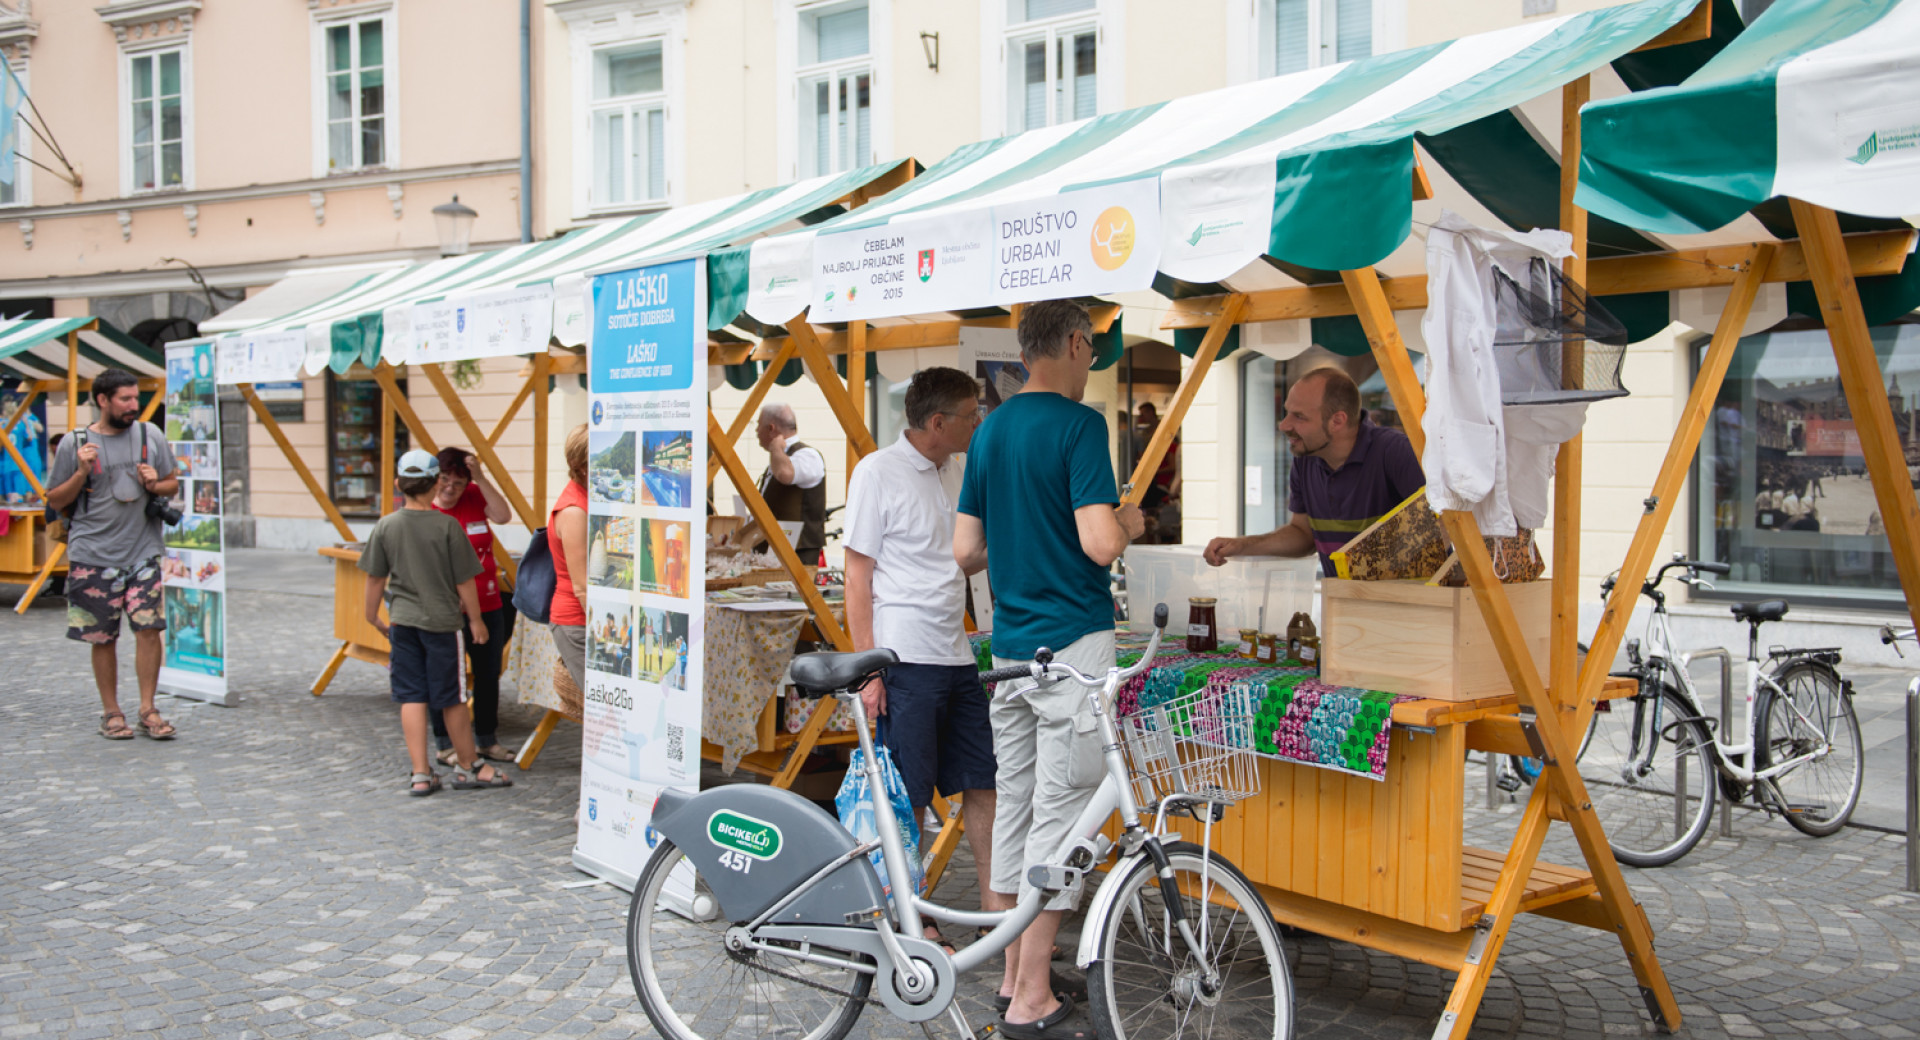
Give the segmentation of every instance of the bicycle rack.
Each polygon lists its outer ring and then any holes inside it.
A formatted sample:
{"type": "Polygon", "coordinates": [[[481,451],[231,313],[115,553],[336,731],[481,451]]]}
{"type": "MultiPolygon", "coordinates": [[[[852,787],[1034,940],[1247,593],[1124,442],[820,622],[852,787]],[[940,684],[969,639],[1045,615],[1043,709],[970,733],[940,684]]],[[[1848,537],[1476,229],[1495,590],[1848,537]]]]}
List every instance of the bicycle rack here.
{"type": "MultiPolygon", "coordinates": [[[[1723,737],[1733,713],[1731,674],[1731,654],[1727,649],[1718,647],[1681,655],[1678,664],[1683,671],[1689,668],[1694,661],[1706,658],[1717,658],[1720,663],[1721,693],[1718,726],[1713,735],[1716,740],[1723,737]]],[[[1733,837],[1732,816],[1732,799],[1722,797],[1720,807],[1720,837],[1733,837]]],[[[1676,802],[1683,800],[1684,773],[1681,773],[1676,784],[1676,802]]],[[[1684,815],[1684,804],[1676,804],[1676,822],[1684,815]]],[[[1708,776],[1705,781],[1710,784],[1719,784],[1718,776],[1708,776]]]]}
{"type": "Polygon", "coordinates": [[[1920,893],[1920,844],[1916,844],[1916,837],[1920,835],[1920,777],[1915,774],[1920,761],[1920,675],[1909,682],[1906,704],[1907,765],[1906,778],[1906,857],[1907,863],[1906,890],[1920,893]]]}

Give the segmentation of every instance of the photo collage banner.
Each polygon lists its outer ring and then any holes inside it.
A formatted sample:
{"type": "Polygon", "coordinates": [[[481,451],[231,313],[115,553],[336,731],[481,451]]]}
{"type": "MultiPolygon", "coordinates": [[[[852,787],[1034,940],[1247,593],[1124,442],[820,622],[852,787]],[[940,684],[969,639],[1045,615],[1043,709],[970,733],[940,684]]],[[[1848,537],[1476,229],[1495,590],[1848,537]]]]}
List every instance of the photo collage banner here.
{"type": "Polygon", "coordinates": [[[171,505],[182,513],[180,523],[165,526],[162,565],[162,597],[166,626],[159,686],[168,693],[230,706],[226,661],[226,565],[222,519],[222,473],[213,340],[176,342],[166,348],[165,433],[180,484],[171,505]]]}
{"type": "Polygon", "coordinates": [[[589,340],[589,490],[587,639],[581,798],[574,865],[630,888],[651,847],[650,810],[661,789],[671,786],[697,791],[700,767],[705,579],[705,473],[707,460],[704,260],[687,259],[604,275],[592,281],[592,334],[589,340]]]}

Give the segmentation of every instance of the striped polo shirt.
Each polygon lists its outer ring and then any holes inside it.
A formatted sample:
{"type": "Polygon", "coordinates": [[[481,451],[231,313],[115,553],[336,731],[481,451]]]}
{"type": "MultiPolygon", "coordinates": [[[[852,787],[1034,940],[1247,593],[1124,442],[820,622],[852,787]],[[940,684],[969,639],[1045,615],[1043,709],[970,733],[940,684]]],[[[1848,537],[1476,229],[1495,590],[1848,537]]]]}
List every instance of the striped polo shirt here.
{"type": "Polygon", "coordinates": [[[1374,523],[1427,483],[1420,463],[1404,431],[1378,426],[1363,415],[1355,445],[1345,463],[1336,471],[1317,456],[1294,458],[1289,478],[1289,510],[1307,516],[1325,576],[1338,576],[1330,555],[1343,548],[1352,537],[1374,523]]]}

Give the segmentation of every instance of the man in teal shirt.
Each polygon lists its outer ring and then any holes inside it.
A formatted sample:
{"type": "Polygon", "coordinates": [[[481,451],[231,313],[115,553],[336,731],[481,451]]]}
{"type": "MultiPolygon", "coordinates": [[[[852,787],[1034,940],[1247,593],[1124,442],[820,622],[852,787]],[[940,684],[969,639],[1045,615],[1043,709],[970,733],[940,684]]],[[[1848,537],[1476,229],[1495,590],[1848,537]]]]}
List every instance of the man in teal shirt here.
{"type": "MultiPolygon", "coordinates": [[[[1022,312],[1017,336],[1030,377],[1023,390],[994,410],[974,436],[964,475],[955,530],[955,558],[969,575],[986,567],[994,593],[993,647],[996,667],[1027,662],[1043,646],[1085,673],[1102,674],[1115,664],[1114,623],[1107,568],[1145,528],[1138,507],[1118,504],[1105,418],[1081,402],[1093,361],[1092,326],[1086,307],[1070,300],[1031,304],[1022,312]]],[[[1105,774],[1102,747],[1084,688],[1071,681],[1002,683],[991,705],[998,787],[990,892],[1009,904],[1021,892],[1028,866],[1049,863],[1105,774]]],[[[1008,953],[1008,974],[1000,992],[1011,999],[1004,1016],[1007,1036],[1062,1035],[1074,1003],[1057,995],[1061,989],[1085,995],[1084,983],[1062,987],[1051,977],[1051,948],[1062,918],[1073,900],[1056,896],[1008,953]]]]}

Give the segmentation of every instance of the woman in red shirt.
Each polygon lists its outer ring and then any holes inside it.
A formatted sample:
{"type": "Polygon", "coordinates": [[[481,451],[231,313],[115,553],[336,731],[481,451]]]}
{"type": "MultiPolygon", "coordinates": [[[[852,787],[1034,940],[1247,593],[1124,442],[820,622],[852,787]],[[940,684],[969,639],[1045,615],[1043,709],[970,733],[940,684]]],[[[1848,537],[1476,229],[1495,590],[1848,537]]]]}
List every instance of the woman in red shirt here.
{"type": "MultiPolygon", "coordinates": [[[[512,629],[512,611],[500,593],[498,565],[494,553],[494,536],[489,523],[507,523],[512,515],[504,496],[479,473],[479,460],[464,449],[449,447],[438,452],[440,472],[432,506],[460,522],[477,554],[483,570],[475,583],[488,633],[487,643],[467,646],[473,677],[472,722],[476,747],[483,758],[495,761],[512,761],[514,753],[497,742],[497,728],[502,655],[512,629]]],[[[452,744],[440,712],[432,712],[433,731],[443,764],[451,764],[452,744]]]]}
{"type": "Polygon", "coordinates": [[[556,580],[549,621],[556,649],[577,688],[584,692],[586,617],[583,604],[587,596],[588,553],[588,426],[583,423],[571,431],[565,440],[564,452],[570,479],[552,508],[547,529],[556,580]]]}

